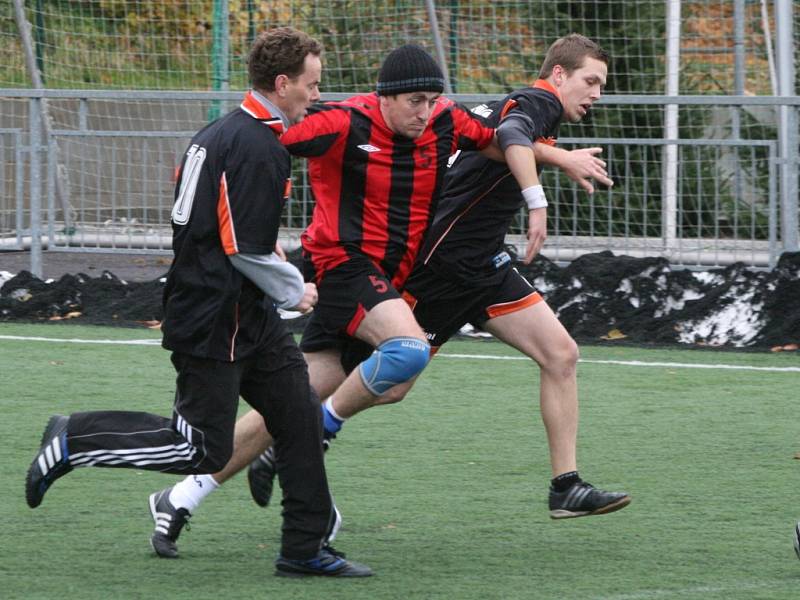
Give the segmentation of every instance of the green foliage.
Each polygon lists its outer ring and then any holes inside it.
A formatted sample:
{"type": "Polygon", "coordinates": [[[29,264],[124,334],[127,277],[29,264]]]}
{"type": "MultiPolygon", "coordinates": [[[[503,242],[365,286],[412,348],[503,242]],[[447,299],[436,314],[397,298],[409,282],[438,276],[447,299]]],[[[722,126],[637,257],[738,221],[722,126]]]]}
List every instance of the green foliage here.
{"type": "MultiPolygon", "coordinates": [[[[210,40],[208,29],[208,9],[203,2],[161,2],[154,0],[138,0],[131,2],[116,0],[44,0],[36,3],[27,3],[27,18],[32,23],[36,49],[45,85],[52,88],[203,89],[208,81],[210,40]]],[[[8,22],[9,34],[17,37],[16,24],[8,22]]],[[[0,82],[9,76],[0,70],[0,82]]]]}

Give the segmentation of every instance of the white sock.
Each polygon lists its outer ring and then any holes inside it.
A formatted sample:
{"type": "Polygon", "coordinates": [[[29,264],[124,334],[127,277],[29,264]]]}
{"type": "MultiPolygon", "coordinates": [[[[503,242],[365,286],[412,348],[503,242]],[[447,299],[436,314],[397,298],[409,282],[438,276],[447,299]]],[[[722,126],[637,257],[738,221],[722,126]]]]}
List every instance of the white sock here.
{"type": "Polygon", "coordinates": [[[341,422],[346,421],[346,418],[339,415],[335,410],[333,406],[333,396],[330,396],[324,403],[326,408],[332,416],[341,422]]]}
{"type": "Polygon", "coordinates": [[[173,487],[170,493],[169,498],[170,503],[176,508],[184,508],[193,514],[205,497],[219,487],[219,484],[215,481],[211,475],[190,475],[173,487]]]}

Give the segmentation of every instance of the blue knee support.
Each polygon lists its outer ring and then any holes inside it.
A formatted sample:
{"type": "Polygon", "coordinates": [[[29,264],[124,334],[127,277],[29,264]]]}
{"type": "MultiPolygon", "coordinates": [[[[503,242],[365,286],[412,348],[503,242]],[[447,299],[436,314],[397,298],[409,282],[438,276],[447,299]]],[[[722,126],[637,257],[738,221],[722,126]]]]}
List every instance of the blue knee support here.
{"type": "Polygon", "coordinates": [[[427,342],[411,337],[396,337],[388,340],[379,345],[369,358],[360,364],[359,370],[363,383],[372,394],[379,396],[392,387],[410,380],[424,369],[430,358],[430,347],[427,342]]]}

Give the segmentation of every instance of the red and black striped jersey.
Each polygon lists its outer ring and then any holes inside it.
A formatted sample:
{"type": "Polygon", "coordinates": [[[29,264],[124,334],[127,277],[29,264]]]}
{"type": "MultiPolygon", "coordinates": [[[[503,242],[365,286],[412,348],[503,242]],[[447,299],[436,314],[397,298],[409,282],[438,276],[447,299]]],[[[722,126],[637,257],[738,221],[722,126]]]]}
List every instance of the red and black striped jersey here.
{"type": "Polygon", "coordinates": [[[492,141],[494,131],[463,107],[445,98],[440,98],[423,134],[415,140],[396,134],[388,127],[380,111],[379,98],[375,93],[342,101],[322,104],[300,123],[290,128],[281,140],[291,153],[309,158],[309,174],[316,203],[311,224],[302,235],[303,248],[312,259],[318,282],[326,271],[345,261],[354,253],[366,254],[399,288],[409,274],[432,218],[442,184],[449,156],[459,149],[472,150],[482,149],[492,141]]]}
{"type": "MultiPolygon", "coordinates": [[[[444,188],[434,220],[419,259],[446,277],[474,283],[480,281],[489,286],[504,274],[497,270],[509,260],[503,254],[505,236],[510,225],[523,203],[520,187],[505,163],[493,161],[476,152],[465,152],[458,156],[447,173],[444,188]]],[[[557,90],[544,80],[537,80],[533,86],[514,91],[503,99],[474,109],[486,118],[489,125],[497,128],[504,119],[517,119],[531,141],[555,145],[563,109],[557,90]]]]}
{"type": "Polygon", "coordinates": [[[292,157],[277,139],[284,129],[281,119],[273,115],[249,92],[240,107],[205,127],[193,137],[180,167],[172,213],[174,260],[167,277],[164,295],[163,347],[190,355],[224,361],[234,361],[245,357],[259,349],[267,332],[268,313],[263,309],[264,293],[234,267],[228,257],[236,253],[269,254],[274,250],[283,207],[287,198],[292,157]]]}

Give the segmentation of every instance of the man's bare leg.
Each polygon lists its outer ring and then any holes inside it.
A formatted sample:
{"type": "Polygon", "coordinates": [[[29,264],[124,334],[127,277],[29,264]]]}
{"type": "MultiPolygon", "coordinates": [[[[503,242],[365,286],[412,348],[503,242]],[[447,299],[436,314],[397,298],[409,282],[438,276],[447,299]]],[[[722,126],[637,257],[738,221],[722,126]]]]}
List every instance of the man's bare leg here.
{"type": "Polygon", "coordinates": [[[578,402],[576,368],[579,354],[577,346],[548,305],[543,301],[522,310],[491,319],[483,326],[494,336],[536,361],[540,368],[540,404],[542,418],[547,432],[552,472],[553,477],[578,469],[576,455],[578,420],[578,402]]]}
{"type": "MultiPolygon", "coordinates": [[[[393,299],[378,304],[369,311],[355,332],[355,336],[376,348],[389,339],[401,337],[413,338],[427,343],[424,333],[417,323],[406,301],[401,299],[393,299]]],[[[339,417],[346,419],[378,403],[378,398],[383,394],[376,394],[369,390],[362,379],[360,368],[355,368],[333,394],[330,400],[332,408],[339,417]]],[[[408,381],[400,383],[406,391],[414,384],[408,381]]],[[[394,390],[396,401],[403,397],[394,390]]]]}
{"type": "Polygon", "coordinates": [[[578,347],[544,301],[514,312],[491,319],[484,325],[488,331],[506,343],[516,348],[537,362],[540,367],[540,400],[541,412],[548,438],[552,476],[549,493],[550,518],[559,519],[604,514],[624,508],[632,499],[624,492],[609,492],[595,488],[581,479],[578,473],[576,456],[578,413],[576,367],[578,356],[578,347]]]}

